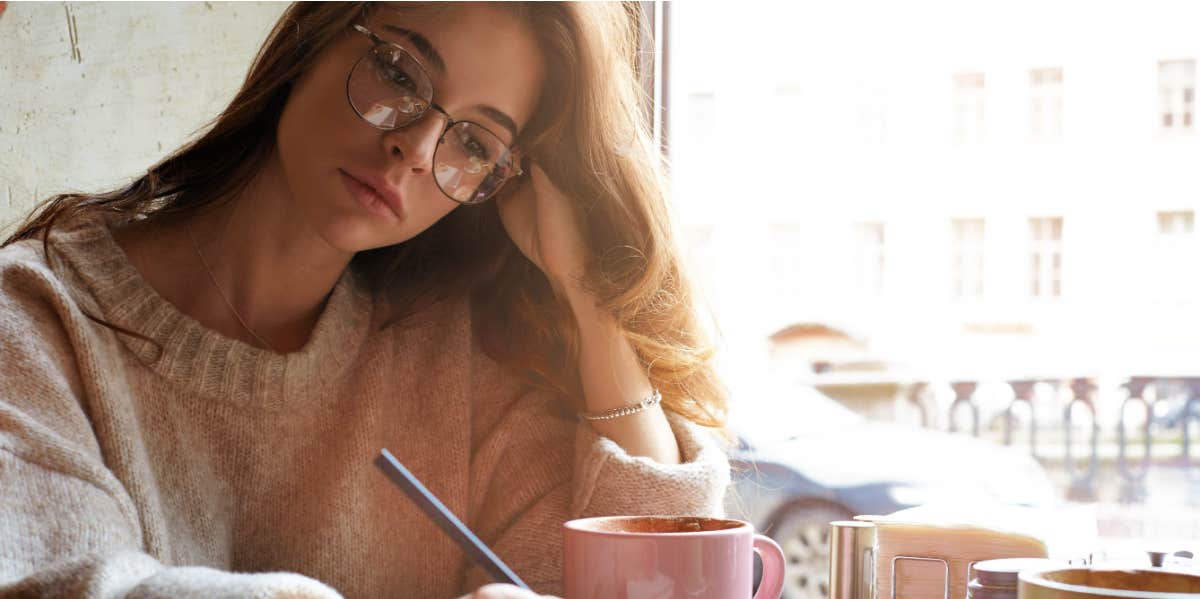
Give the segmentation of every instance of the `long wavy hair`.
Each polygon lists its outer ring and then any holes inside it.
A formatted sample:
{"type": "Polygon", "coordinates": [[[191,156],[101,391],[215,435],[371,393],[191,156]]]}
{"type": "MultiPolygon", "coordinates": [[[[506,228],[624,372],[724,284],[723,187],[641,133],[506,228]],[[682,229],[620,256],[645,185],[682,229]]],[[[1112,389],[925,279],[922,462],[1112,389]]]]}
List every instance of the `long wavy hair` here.
{"type": "MultiPolygon", "coordinates": [[[[712,368],[712,347],[702,334],[668,214],[661,160],[642,118],[645,100],[635,70],[639,20],[636,3],[498,3],[528,25],[536,37],[546,63],[546,79],[535,113],[514,144],[539,163],[552,181],[576,200],[574,213],[592,257],[581,281],[615,320],[635,350],[653,384],[662,392],[664,407],[706,426],[723,426],[727,397],[712,368]]],[[[480,206],[460,207],[408,242],[358,253],[349,265],[357,280],[392,309],[393,323],[446,300],[469,298],[476,317],[475,335],[491,357],[535,385],[556,392],[577,408],[583,404],[578,370],[579,336],[575,321],[536,266],[522,256],[505,234],[494,201],[480,206]]],[[[2,245],[39,237],[49,262],[50,232],[55,223],[102,211],[123,218],[154,219],[184,215],[232,197],[247,186],[273,153],[277,125],[293,84],[323,50],[347,32],[348,26],[380,9],[403,15],[460,9],[452,5],[400,3],[383,8],[371,3],[297,2],[285,10],[261,48],[234,100],[193,140],[167,156],[127,186],[104,193],[56,195],[37,208],[2,245]]],[[[126,334],[141,336],[89,314],[94,321],[126,334]]]]}

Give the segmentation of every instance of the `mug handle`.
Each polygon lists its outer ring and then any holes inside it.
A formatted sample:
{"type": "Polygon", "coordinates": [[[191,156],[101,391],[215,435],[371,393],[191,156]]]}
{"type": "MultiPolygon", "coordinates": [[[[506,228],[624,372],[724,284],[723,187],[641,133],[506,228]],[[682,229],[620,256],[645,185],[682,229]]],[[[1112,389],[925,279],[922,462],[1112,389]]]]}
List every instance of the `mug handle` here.
{"type": "Polygon", "coordinates": [[[785,557],[779,545],[771,539],[761,534],[754,534],[753,549],[760,557],[762,564],[762,576],[758,590],[753,599],[779,599],[782,594],[785,572],[785,557]]]}

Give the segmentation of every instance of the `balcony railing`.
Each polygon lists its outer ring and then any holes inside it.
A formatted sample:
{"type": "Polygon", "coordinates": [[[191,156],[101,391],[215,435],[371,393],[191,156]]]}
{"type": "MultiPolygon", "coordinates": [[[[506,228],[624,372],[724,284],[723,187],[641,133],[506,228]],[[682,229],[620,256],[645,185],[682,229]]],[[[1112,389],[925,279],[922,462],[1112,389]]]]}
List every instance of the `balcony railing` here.
{"type": "MultiPolygon", "coordinates": [[[[1188,479],[1200,483],[1193,438],[1200,423],[1200,376],[1135,376],[1101,391],[1095,379],[1085,378],[1018,379],[1004,382],[1011,390],[1011,399],[999,410],[986,411],[979,398],[982,381],[960,380],[949,383],[954,394],[945,413],[945,428],[952,432],[990,438],[1005,445],[1028,444],[1028,451],[1045,465],[1060,467],[1067,479],[1066,492],[1068,499],[1079,501],[1097,500],[1097,475],[1102,464],[1114,464],[1120,479],[1119,502],[1128,503],[1143,501],[1148,495],[1148,475],[1154,465],[1183,470],[1188,479]],[[1099,401],[1102,394],[1108,401],[1099,401]]],[[[926,381],[906,385],[903,398],[916,409],[923,427],[939,427],[939,403],[931,399],[932,385],[926,381]]]]}

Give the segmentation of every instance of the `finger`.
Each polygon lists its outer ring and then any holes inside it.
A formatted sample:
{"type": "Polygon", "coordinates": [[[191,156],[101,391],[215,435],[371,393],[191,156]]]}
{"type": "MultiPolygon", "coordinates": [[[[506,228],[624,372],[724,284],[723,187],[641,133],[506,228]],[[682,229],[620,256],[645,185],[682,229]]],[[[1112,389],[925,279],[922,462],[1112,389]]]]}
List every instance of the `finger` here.
{"type": "Polygon", "coordinates": [[[494,583],[479,587],[471,597],[474,599],[536,599],[542,597],[531,591],[525,590],[513,585],[494,583]]]}
{"type": "Polygon", "coordinates": [[[498,210],[503,226],[519,245],[526,246],[532,241],[535,229],[536,213],[537,206],[534,191],[531,184],[523,181],[520,188],[498,201],[498,210]]]}
{"type": "Polygon", "coordinates": [[[560,197],[563,195],[561,191],[550,179],[543,169],[536,163],[532,163],[530,168],[532,186],[537,196],[541,199],[551,197],[560,197]]]}

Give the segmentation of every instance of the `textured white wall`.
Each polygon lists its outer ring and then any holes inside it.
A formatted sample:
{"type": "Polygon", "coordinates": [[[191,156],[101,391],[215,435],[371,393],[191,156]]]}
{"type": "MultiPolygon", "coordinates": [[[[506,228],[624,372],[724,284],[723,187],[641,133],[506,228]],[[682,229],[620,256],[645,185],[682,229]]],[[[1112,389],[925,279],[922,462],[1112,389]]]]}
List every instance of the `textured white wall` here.
{"type": "Polygon", "coordinates": [[[258,48],[287,4],[203,2],[173,3],[52,3],[10,2],[0,17],[0,232],[6,233],[38,202],[55,193],[70,191],[102,191],[126,182],[198,132],[226,105],[238,88],[258,48]]]}

